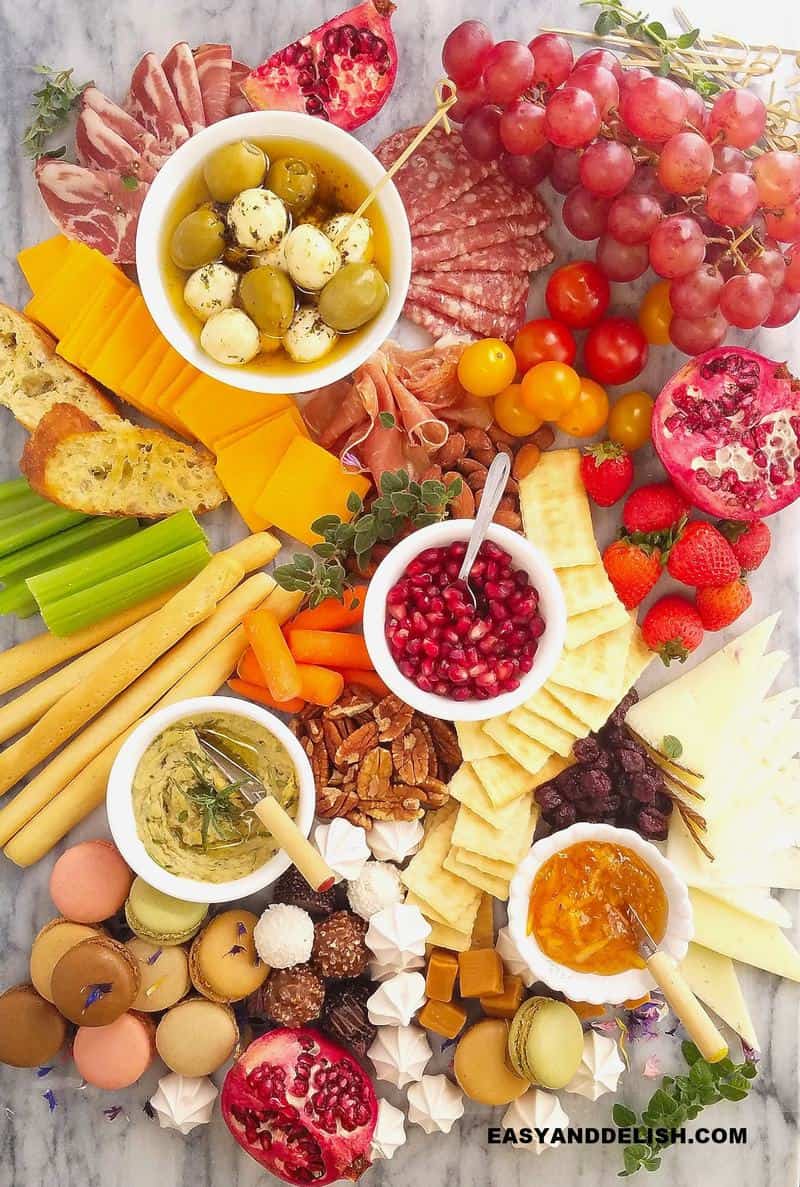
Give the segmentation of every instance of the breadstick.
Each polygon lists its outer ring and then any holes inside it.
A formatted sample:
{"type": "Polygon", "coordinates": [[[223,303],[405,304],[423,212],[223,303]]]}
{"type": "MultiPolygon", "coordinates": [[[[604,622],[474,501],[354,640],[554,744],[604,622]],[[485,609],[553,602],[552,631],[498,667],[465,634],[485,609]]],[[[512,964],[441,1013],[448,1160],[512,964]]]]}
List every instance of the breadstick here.
{"type": "Polygon", "coordinates": [[[265,604],[281,625],[293,618],[297,612],[305,597],[303,591],[288,591],[277,585],[270,595],[265,604]]]}
{"type": "MultiPolygon", "coordinates": [[[[225,598],[217,610],[123,693],[50,762],[45,769],[27,784],[9,804],[0,811],[0,844],[4,844],[46,804],[50,802],[85,766],[139,718],[238,624],[246,613],[261,603],[273,587],[272,578],[260,572],[225,598]]],[[[141,646],[141,636],[134,642],[141,646]]]]}
{"type": "MultiPolygon", "coordinates": [[[[135,727],[131,726],[95,757],[75,778],[16,833],[4,850],[6,856],[21,867],[28,867],[42,858],[79,823],[104,801],[109,774],[119,749],[135,727]]],[[[154,711],[188,698],[213,694],[222,686],[234,670],[247,645],[247,640],[243,627],[239,626],[217,645],[168,692],[152,707],[154,711]]]]}

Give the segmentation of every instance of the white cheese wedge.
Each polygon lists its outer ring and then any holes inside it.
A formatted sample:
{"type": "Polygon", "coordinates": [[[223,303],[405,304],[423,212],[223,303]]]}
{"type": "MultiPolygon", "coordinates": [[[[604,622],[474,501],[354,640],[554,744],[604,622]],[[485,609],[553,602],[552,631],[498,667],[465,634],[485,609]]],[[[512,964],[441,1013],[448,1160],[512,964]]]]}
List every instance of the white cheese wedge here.
{"type": "Polygon", "coordinates": [[[768,888],[753,886],[737,886],[733,887],[702,888],[708,896],[724,903],[736,910],[782,928],[791,928],[794,922],[791,914],[783,904],[771,896],[768,888]]]}
{"type": "Polygon", "coordinates": [[[740,1036],[749,1047],[759,1050],[758,1040],[731,958],[690,942],[687,954],[680,966],[681,971],[694,994],[740,1036]]]}
{"type": "Polygon", "coordinates": [[[770,924],[746,914],[698,889],[690,889],[690,899],[692,904],[696,943],[736,960],[795,981],[800,981],[800,954],[775,924],[770,924]]]}

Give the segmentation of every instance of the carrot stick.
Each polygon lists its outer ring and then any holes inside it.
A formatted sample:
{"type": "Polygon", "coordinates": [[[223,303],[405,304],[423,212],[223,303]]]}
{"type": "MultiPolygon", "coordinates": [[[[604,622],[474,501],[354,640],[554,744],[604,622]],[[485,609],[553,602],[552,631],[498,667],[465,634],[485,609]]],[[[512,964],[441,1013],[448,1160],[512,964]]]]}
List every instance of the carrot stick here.
{"type": "Polygon", "coordinates": [[[345,685],[359,685],[382,697],[390,692],[389,688],[375,672],[365,671],[354,669],[342,669],[345,685]]]}
{"type": "MultiPolygon", "coordinates": [[[[314,665],[297,664],[297,669],[300,679],[300,699],[319,705],[328,707],[337,700],[343,691],[344,679],[340,672],[314,665]]],[[[249,647],[239,660],[237,671],[239,678],[245,682],[266,689],[266,681],[253,649],[249,647]]]]}
{"type": "Polygon", "coordinates": [[[291,624],[293,628],[306,629],[339,630],[362,622],[364,602],[367,590],[366,584],[345,590],[342,601],[334,597],[326,599],[314,608],[301,611],[293,620],[291,624]]]}
{"type": "Polygon", "coordinates": [[[288,632],[289,648],[295,660],[299,663],[317,664],[326,667],[341,668],[355,668],[361,670],[373,670],[373,665],[368,654],[366,646],[361,636],[329,631],[298,629],[290,628],[288,632]]]}
{"type": "Polygon", "coordinates": [[[265,688],[237,678],[231,677],[228,681],[228,685],[232,691],[240,695],[274,710],[289,713],[296,713],[304,708],[305,702],[299,698],[293,698],[283,702],[275,701],[265,688]]]}
{"type": "Polygon", "coordinates": [[[271,696],[278,702],[283,702],[300,696],[300,680],[297,670],[297,666],[284,637],[277,619],[268,609],[262,607],[246,615],[244,619],[245,630],[271,696]]]}
{"type": "Polygon", "coordinates": [[[239,660],[237,667],[237,674],[240,679],[246,682],[266,688],[266,681],[262,670],[259,664],[252,647],[248,647],[239,660]]]}

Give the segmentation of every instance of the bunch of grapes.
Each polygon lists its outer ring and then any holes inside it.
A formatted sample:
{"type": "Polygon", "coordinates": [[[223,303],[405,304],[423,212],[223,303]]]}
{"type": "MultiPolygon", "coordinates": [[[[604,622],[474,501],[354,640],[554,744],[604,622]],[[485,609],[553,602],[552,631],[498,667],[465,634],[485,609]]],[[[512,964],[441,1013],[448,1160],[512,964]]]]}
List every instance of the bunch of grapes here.
{"type": "Polygon", "coordinates": [[[693,355],[721,344],[729,326],[747,329],[788,325],[800,311],[800,155],[774,148],[749,158],[746,154],[764,135],[767,111],[760,98],[746,89],[723,90],[709,106],[698,92],[640,67],[624,68],[616,55],[603,48],[591,49],[575,60],[569,42],[559,34],[543,33],[526,45],[516,41],[494,42],[487,26],[472,19],[452,30],[443,47],[443,63],[460,96],[450,115],[461,124],[466,151],[481,161],[497,160],[505,175],[520,184],[534,188],[546,178],[564,196],[563,221],[569,231],[583,241],[597,241],[595,260],[610,281],[633,281],[651,268],[668,281],[672,316],[669,336],[676,347],[693,355]]]}

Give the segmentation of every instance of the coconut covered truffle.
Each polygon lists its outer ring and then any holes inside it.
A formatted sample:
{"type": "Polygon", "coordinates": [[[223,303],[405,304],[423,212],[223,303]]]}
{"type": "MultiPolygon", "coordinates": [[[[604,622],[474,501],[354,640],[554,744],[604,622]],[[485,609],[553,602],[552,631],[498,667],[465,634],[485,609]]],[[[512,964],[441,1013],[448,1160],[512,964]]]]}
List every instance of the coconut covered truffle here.
{"type": "Polygon", "coordinates": [[[346,911],[340,911],[316,924],[312,955],[312,965],[322,977],[334,979],[354,978],[360,976],[367,967],[369,956],[364,939],[368,925],[356,915],[346,911]]]}
{"type": "Polygon", "coordinates": [[[296,906],[277,902],[265,910],[254,929],[253,938],[259,956],[264,963],[274,969],[284,969],[306,963],[310,958],[314,941],[314,924],[308,912],[296,906]]]}
{"type": "Polygon", "coordinates": [[[390,863],[369,860],[365,865],[358,878],[348,883],[347,896],[350,907],[363,919],[368,921],[373,915],[387,907],[403,901],[404,893],[398,868],[390,863]]]}

